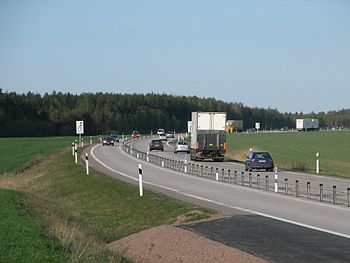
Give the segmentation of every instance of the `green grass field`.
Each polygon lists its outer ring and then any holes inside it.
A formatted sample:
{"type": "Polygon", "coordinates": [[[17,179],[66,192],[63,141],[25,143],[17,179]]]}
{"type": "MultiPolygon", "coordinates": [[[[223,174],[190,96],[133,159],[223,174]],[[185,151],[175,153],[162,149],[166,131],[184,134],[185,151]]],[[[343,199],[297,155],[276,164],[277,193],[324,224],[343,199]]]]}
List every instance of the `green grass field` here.
{"type": "MultiPolygon", "coordinates": [[[[28,225],[33,225],[32,230],[25,234],[28,239],[38,240],[38,245],[25,247],[26,242],[22,243],[20,234],[16,240],[11,239],[11,235],[0,235],[0,244],[8,244],[12,249],[11,256],[7,253],[1,253],[0,262],[22,262],[25,253],[27,262],[54,262],[45,259],[45,255],[51,254],[56,255],[59,250],[57,262],[66,261],[67,257],[74,262],[129,262],[128,260],[106,249],[105,245],[109,242],[151,227],[173,222],[180,218],[184,221],[196,220],[210,217],[213,211],[177,201],[149,191],[144,191],[144,196],[140,198],[138,192],[138,187],[119,182],[94,171],[90,171],[90,176],[86,176],[83,167],[75,165],[70,150],[72,138],[25,138],[21,139],[0,139],[0,154],[3,163],[8,151],[13,156],[21,156],[1,171],[16,171],[16,173],[3,173],[0,177],[0,188],[15,189],[19,192],[0,189],[0,194],[8,207],[0,216],[0,225],[8,225],[7,219],[13,215],[11,229],[15,233],[22,233],[21,224],[26,220],[28,225]],[[37,254],[43,255],[44,260],[37,260],[37,254]]],[[[3,246],[6,251],[9,246],[3,246]]]]}
{"type": "Polygon", "coordinates": [[[67,262],[70,256],[65,253],[61,253],[63,248],[58,241],[45,237],[42,233],[39,222],[29,214],[26,212],[23,201],[25,200],[25,196],[23,194],[10,190],[0,189],[0,227],[1,231],[0,244],[0,262],[67,262]]]}
{"type": "Polygon", "coordinates": [[[350,132],[287,132],[283,133],[260,133],[248,134],[244,133],[228,135],[227,139],[228,143],[228,147],[227,158],[243,161],[250,148],[257,150],[264,150],[269,151],[272,155],[276,166],[285,169],[299,171],[315,172],[316,166],[316,153],[320,152],[320,173],[324,174],[350,178],[350,132]]]}

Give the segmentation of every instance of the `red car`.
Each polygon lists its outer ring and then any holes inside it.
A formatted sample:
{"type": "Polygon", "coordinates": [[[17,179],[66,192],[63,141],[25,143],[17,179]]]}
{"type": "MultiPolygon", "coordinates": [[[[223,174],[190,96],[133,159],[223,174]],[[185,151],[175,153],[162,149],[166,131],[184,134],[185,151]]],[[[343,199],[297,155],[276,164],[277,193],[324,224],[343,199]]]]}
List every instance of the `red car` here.
{"type": "Polygon", "coordinates": [[[136,130],[132,132],[132,139],[139,139],[140,135],[138,131],[136,131],[136,130]]]}

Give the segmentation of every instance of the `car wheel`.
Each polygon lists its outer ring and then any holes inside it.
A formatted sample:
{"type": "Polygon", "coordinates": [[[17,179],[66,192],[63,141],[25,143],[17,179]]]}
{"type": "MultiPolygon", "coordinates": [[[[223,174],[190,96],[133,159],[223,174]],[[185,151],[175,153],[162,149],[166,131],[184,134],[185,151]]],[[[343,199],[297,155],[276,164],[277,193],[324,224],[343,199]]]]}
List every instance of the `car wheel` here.
{"type": "Polygon", "coordinates": [[[176,150],[175,152],[174,150],[174,154],[177,154],[176,150]]]}

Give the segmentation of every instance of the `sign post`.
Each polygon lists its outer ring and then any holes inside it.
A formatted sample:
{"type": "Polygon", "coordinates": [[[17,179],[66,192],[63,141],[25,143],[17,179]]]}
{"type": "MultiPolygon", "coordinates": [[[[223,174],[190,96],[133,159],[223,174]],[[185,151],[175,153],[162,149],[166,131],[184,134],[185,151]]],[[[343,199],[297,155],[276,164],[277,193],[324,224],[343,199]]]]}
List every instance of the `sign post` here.
{"type": "Polygon", "coordinates": [[[84,134],[84,121],[76,121],[76,134],[80,135],[79,136],[79,143],[81,143],[81,135],[84,134]]]}

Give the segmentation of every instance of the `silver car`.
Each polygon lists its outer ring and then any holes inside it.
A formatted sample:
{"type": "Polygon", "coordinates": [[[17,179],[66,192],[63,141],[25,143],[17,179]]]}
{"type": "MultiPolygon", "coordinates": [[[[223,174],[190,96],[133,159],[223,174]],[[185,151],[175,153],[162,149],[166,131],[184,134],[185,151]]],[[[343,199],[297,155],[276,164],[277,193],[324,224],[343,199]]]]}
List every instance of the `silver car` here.
{"type": "Polygon", "coordinates": [[[190,153],[190,151],[189,146],[187,141],[177,141],[175,145],[174,151],[175,155],[177,152],[185,152],[190,153]]]}

